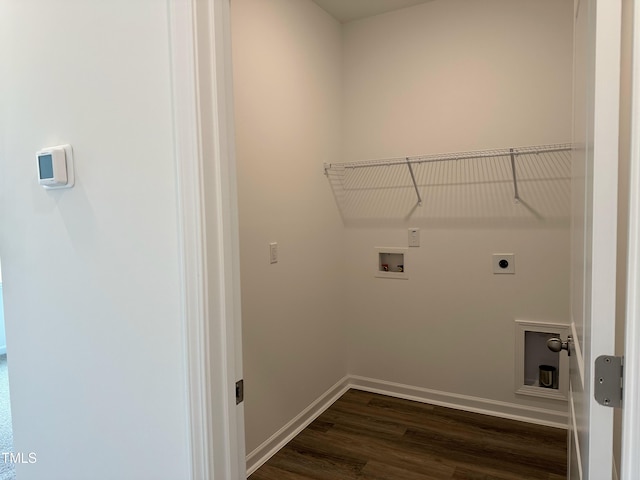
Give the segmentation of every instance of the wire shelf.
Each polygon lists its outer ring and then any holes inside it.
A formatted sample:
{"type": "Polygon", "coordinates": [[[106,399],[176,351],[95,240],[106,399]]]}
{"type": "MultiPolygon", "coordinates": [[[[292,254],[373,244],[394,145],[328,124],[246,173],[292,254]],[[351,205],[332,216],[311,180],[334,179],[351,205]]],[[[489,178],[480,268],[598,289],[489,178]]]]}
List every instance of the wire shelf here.
{"type": "Polygon", "coordinates": [[[353,162],[324,164],[325,170],[344,220],[386,218],[458,218],[515,217],[541,219],[568,218],[570,203],[571,154],[572,144],[557,144],[393,158],[353,162]]]}

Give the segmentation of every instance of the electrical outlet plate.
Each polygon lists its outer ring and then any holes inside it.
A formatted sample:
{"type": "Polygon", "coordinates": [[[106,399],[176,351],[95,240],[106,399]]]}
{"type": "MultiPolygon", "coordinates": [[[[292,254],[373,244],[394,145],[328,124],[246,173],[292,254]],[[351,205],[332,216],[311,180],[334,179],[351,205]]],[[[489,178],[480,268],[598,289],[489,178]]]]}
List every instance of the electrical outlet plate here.
{"type": "Polygon", "coordinates": [[[515,255],[511,253],[509,254],[493,254],[492,258],[493,272],[495,274],[515,274],[515,255]]]}
{"type": "Polygon", "coordinates": [[[278,246],[277,242],[273,242],[269,244],[270,258],[270,264],[273,264],[278,263],[278,246]]]}
{"type": "Polygon", "coordinates": [[[409,228],[408,231],[408,246],[411,247],[419,247],[420,245],[420,232],[419,228],[409,228]]]}

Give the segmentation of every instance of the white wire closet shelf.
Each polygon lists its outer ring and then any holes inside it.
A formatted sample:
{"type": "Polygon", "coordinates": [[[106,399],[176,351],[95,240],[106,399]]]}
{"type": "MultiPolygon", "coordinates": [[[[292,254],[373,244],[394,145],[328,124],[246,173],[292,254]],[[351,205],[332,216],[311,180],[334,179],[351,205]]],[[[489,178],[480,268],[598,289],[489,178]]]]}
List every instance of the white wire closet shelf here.
{"type": "Polygon", "coordinates": [[[359,218],[437,217],[442,218],[481,217],[533,217],[538,219],[565,217],[569,215],[571,169],[570,165],[572,144],[568,143],[391,158],[340,163],[325,163],[324,168],[344,219],[359,218]]]}

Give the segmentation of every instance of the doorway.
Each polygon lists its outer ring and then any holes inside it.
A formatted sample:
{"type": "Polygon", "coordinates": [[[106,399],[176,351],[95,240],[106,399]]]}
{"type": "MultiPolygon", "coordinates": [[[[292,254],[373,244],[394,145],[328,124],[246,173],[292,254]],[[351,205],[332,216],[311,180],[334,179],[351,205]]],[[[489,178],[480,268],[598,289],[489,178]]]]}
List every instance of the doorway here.
{"type": "Polygon", "coordinates": [[[261,2],[246,0],[231,3],[236,114],[245,380],[249,394],[246,398],[247,452],[255,462],[277,444],[272,435],[295,426],[300,417],[336,396],[346,385],[429,401],[566,426],[566,401],[519,393],[514,385],[516,320],[569,324],[569,174],[542,179],[525,176],[544,170],[553,173],[550,155],[534,153],[518,177],[520,203],[515,205],[510,177],[488,178],[482,175],[510,174],[511,165],[502,159],[473,162],[432,163],[434,169],[415,169],[417,188],[404,164],[341,171],[343,191],[336,191],[337,177],[323,175],[323,164],[397,157],[571,142],[572,2],[496,2],[472,6],[467,2],[433,1],[341,25],[314,2],[261,2]],[[379,274],[381,252],[402,254],[402,275],[379,274]],[[515,255],[515,275],[495,275],[490,263],[495,254],[515,255]],[[419,229],[418,246],[406,244],[409,229],[419,229]],[[270,244],[276,244],[276,259],[269,257],[270,244]],[[416,188],[424,202],[416,205],[416,188]],[[337,199],[351,207],[339,209],[337,199]]]}

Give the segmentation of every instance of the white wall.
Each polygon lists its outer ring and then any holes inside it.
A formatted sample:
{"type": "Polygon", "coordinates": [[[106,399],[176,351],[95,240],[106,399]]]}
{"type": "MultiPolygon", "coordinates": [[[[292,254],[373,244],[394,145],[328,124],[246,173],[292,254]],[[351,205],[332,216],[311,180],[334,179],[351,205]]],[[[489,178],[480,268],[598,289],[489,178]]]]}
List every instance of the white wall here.
{"type": "Polygon", "coordinates": [[[339,157],[341,137],[341,26],[310,0],[234,0],[231,5],[236,117],[244,357],[246,442],[247,452],[251,452],[337,382],[346,374],[344,315],[344,296],[343,227],[328,184],[322,173],[322,163],[339,157]],[[280,262],[270,265],[269,259],[269,242],[278,242],[280,262]]]}
{"type": "Polygon", "coordinates": [[[18,465],[19,479],[175,479],[188,477],[184,358],[180,307],[175,182],[170,81],[167,3],[153,0],[104,2],[71,0],[63,2],[1,0],[0,5],[0,93],[2,100],[0,139],[0,221],[0,253],[2,257],[15,447],[17,452],[36,453],[37,463],[18,465]],[[74,146],[77,185],[71,190],[46,191],[37,185],[34,154],[39,148],[68,142],[74,146]]]}
{"type": "MultiPolygon", "coordinates": [[[[519,396],[514,393],[514,319],[569,323],[569,203],[568,180],[564,180],[565,190],[558,192],[554,182],[544,182],[522,194],[523,204],[513,206],[509,183],[495,186],[462,185],[440,195],[425,187],[426,206],[414,208],[415,198],[404,204],[398,188],[373,190],[366,224],[353,217],[346,228],[346,274],[348,278],[349,373],[449,393],[566,412],[566,403],[519,396]],[[373,278],[374,246],[407,247],[407,227],[421,227],[421,247],[409,249],[405,263],[408,281],[373,278]],[[491,253],[515,253],[517,275],[492,275],[491,253]],[[528,207],[548,202],[546,210],[528,207]],[[390,204],[396,208],[395,215],[387,215],[390,204]]],[[[569,142],[571,130],[572,2],[493,0],[479,3],[453,0],[432,2],[344,25],[344,161],[351,161],[410,155],[569,142]]]]}
{"type": "Polygon", "coordinates": [[[571,77],[572,28],[570,22],[571,1],[488,0],[482,2],[448,1],[439,0],[346,24],[344,30],[344,161],[529,145],[570,141],[571,77]]]}

